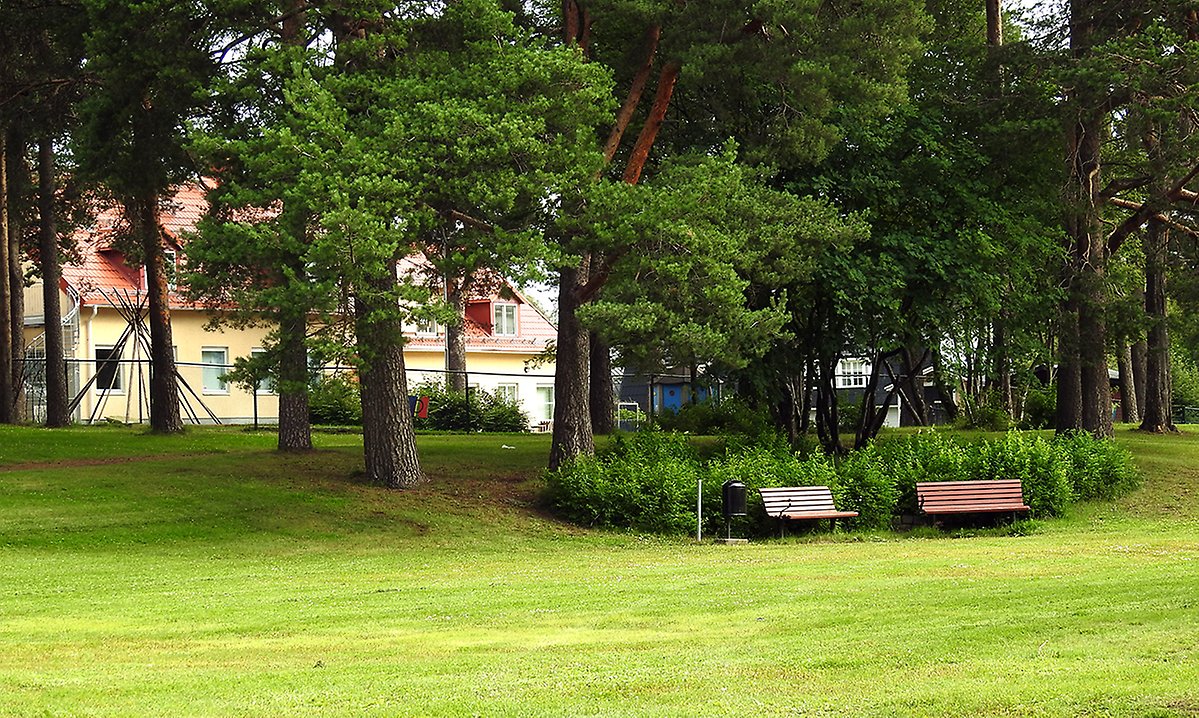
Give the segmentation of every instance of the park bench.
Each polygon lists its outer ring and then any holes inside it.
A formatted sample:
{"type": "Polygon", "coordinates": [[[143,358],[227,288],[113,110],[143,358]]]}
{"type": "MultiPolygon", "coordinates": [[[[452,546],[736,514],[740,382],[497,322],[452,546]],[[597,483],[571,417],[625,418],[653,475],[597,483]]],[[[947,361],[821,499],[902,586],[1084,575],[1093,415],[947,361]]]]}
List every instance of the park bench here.
{"type": "Polygon", "coordinates": [[[941,482],[920,482],[916,484],[918,509],[936,523],[936,517],[957,514],[968,514],[1011,513],[1014,521],[1017,513],[1026,513],[1031,509],[1023,501],[1021,480],[1008,480],[955,481],[941,482]]]}
{"type": "Polygon", "coordinates": [[[851,511],[840,511],[836,509],[830,489],[826,486],[804,486],[800,487],[786,487],[760,488],[760,492],[767,515],[780,520],[780,536],[785,535],[785,524],[791,520],[813,520],[830,519],[830,529],[835,528],[836,519],[858,517],[859,513],[851,511]]]}

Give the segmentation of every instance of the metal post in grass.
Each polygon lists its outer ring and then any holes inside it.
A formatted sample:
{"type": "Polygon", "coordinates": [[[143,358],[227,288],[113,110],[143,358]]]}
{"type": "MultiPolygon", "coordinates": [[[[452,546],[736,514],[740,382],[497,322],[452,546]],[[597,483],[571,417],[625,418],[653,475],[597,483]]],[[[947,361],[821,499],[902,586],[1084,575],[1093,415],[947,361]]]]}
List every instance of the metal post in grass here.
{"type": "Polygon", "coordinates": [[[697,543],[702,541],[702,475],[697,480],[697,532],[696,537],[697,543]]]}

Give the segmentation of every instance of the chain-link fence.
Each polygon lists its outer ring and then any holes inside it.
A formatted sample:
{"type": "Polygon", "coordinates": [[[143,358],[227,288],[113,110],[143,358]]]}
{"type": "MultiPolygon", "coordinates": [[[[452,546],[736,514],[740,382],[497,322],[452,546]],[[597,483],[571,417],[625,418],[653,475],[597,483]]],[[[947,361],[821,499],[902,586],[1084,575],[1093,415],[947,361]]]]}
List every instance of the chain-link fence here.
{"type": "MultiPolygon", "coordinates": [[[[94,359],[66,359],[62,368],[67,378],[67,393],[73,421],[85,424],[108,422],[136,424],[149,422],[149,390],[151,367],[149,359],[101,358],[94,359]]],[[[272,379],[265,379],[253,384],[231,381],[229,374],[235,365],[214,359],[210,362],[175,362],[181,410],[186,421],[196,424],[225,424],[276,423],[278,415],[278,395],[272,379]]],[[[552,374],[530,372],[512,373],[485,371],[462,372],[468,391],[484,391],[517,404],[527,415],[533,430],[550,430],[554,410],[554,378],[552,374]]],[[[33,351],[23,358],[23,407],[26,420],[36,423],[44,422],[46,415],[46,360],[43,351],[33,351]]],[[[420,367],[408,369],[406,378],[410,394],[435,383],[442,384],[450,372],[444,369],[420,367]]],[[[311,369],[314,385],[323,377],[341,376],[356,384],[356,373],[352,367],[341,365],[313,365],[311,369]]]]}

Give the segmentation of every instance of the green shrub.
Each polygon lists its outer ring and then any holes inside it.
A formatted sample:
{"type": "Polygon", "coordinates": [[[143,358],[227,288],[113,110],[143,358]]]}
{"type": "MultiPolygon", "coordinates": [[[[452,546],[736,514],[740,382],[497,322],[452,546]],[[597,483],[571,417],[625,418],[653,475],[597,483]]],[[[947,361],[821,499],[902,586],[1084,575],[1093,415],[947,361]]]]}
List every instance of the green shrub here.
{"type": "Polygon", "coordinates": [[[346,373],[338,373],[318,376],[309,388],[309,416],[312,423],[318,425],[361,425],[362,421],[361,399],[358,383],[353,375],[346,373]]]}
{"type": "Polygon", "coordinates": [[[968,479],[968,449],[963,444],[933,430],[929,430],[912,436],[879,444],[877,449],[895,485],[897,501],[897,513],[915,512],[917,508],[916,483],[924,481],[951,481],[968,479]]]}
{"type": "Polygon", "coordinates": [[[710,399],[694,404],[685,404],[677,412],[665,411],[655,414],[655,422],[662,430],[684,432],[700,435],[737,435],[755,437],[772,432],[772,422],[764,412],[753,409],[738,397],[727,399],[710,399]]]}
{"type": "MultiPolygon", "coordinates": [[[[683,436],[647,430],[630,436],[618,435],[609,451],[598,457],[582,457],[557,471],[546,474],[549,501],[556,512],[569,520],[586,525],[630,528],[641,531],[663,533],[687,533],[695,524],[694,506],[697,485],[702,476],[700,464],[683,436]]],[[[720,497],[705,483],[705,492],[720,497]]]]}
{"type": "Polygon", "coordinates": [[[1130,453],[1111,440],[1098,440],[1086,432],[1055,438],[1054,443],[1066,466],[1067,476],[1077,500],[1111,500],[1127,494],[1139,487],[1141,478],[1130,453]]]}
{"type": "Polygon", "coordinates": [[[1043,387],[1037,385],[1029,389],[1024,401],[1023,412],[1020,428],[1025,429],[1045,429],[1053,426],[1056,412],[1056,386],[1051,384],[1043,387]]]}
{"type": "Polygon", "coordinates": [[[647,431],[618,436],[599,458],[586,457],[547,476],[551,505],[565,518],[588,525],[622,527],[654,532],[687,533],[695,527],[696,483],[703,481],[705,530],[710,533],[722,528],[721,486],[732,478],[746,484],[750,535],[770,535],[777,526],[764,515],[759,489],[766,487],[828,485],[839,508],[860,513],[850,525],[865,529],[889,528],[895,516],[916,510],[915,485],[921,481],[1019,479],[1033,519],[1061,515],[1073,499],[1111,499],[1135,489],[1140,479],[1129,454],[1111,441],[1098,441],[1086,434],[1051,441],[1039,435],[1010,431],[1001,438],[967,443],[933,431],[872,445],[848,455],[837,464],[819,452],[800,459],[778,438],[761,443],[730,441],[724,453],[703,464],[685,435],[673,432],[647,431]]]}
{"type": "Polygon", "coordinates": [[[837,477],[833,463],[820,453],[802,460],[775,444],[762,447],[749,447],[735,448],[709,462],[704,486],[705,496],[704,509],[707,520],[704,530],[715,531],[722,526],[722,497],[720,493],[725,481],[738,480],[746,484],[747,492],[748,531],[752,535],[771,535],[777,528],[776,520],[766,516],[759,490],[767,487],[825,485],[835,489],[837,485],[837,477]],[[710,491],[713,499],[707,500],[710,491]]]}
{"type": "Polygon", "coordinates": [[[1067,474],[1069,466],[1053,443],[1039,436],[1010,430],[1002,439],[979,442],[971,453],[969,474],[977,480],[1019,479],[1023,485],[1024,496],[1032,518],[1062,515],[1073,498],[1073,491],[1067,474]]]}
{"type": "Polygon", "coordinates": [[[871,444],[864,449],[853,452],[842,460],[838,468],[839,484],[833,493],[839,509],[859,512],[859,516],[851,521],[851,525],[857,528],[890,528],[892,516],[896,513],[900,493],[889,467],[875,445],[871,444]]]}
{"type": "Polygon", "coordinates": [[[528,417],[518,404],[478,389],[472,389],[465,394],[451,390],[443,382],[434,381],[420,384],[411,390],[416,395],[430,397],[428,417],[415,419],[416,428],[422,430],[460,431],[467,432],[523,432],[528,430],[528,417]]]}

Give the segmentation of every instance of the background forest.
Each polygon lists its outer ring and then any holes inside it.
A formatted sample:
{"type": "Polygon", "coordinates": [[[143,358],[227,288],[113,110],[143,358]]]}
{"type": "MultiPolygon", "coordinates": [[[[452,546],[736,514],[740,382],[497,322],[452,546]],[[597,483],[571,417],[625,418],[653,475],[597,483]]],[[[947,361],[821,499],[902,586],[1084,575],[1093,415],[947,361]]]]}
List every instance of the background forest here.
{"type": "MultiPolygon", "coordinates": [[[[1123,419],[1152,432],[1172,432],[1175,403],[1199,404],[1199,4],[1190,0],[1070,0],[1011,17],[999,0],[864,0],[860,2],[748,0],[450,0],[442,2],[7,0],[0,9],[0,346],[0,422],[21,422],[22,286],[35,274],[56,290],[60,263],[71,258],[70,236],[100,206],[120,206],[126,221],[120,240],[146,267],[150,291],[155,431],[180,432],[159,211],[168,188],[192,177],[212,179],[211,213],[188,245],[187,285],[197,300],[237,309],[227,321],[268,321],[277,327],[263,361],[280,390],[280,449],[308,449],[308,353],[353,360],[360,378],[367,475],[387,487],[411,486],[421,475],[406,398],[402,327],[406,320],[436,318],[451,327],[451,362],[455,320],[473,283],[495,271],[517,282],[551,279],[559,291],[552,468],[594,451],[593,435],[613,428],[612,365],[648,372],[676,369],[731,386],[793,440],[814,433],[828,453],[843,451],[847,426],[861,448],[879,431],[884,416],[874,401],[841,406],[835,384],[838,360],[868,360],[867,397],[888,386],[922,424],[933,420],[923,383],[941,387],[949,415],[974,424],[1048,422],[1059,431],[1112,435],[1111,369],[1117,369],[1123,419]],[[436,295],[396,266],[414,253],[425,256],[445,291],[436,295]]],[[[48,425],[68,423],[66,388],[50,371],[48,425]]],[[[47,363],[62,359],[53,291],[46,293],[47,363]]]]}

